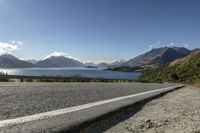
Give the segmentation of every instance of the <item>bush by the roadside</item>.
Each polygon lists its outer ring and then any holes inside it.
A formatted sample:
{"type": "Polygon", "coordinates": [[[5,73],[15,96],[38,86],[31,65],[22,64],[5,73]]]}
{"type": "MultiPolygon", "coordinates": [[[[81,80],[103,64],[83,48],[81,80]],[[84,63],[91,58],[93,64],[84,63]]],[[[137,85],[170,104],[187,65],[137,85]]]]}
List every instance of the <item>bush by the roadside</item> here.
{"type": "Polygon", "coordinates": [[[130,82],[134,82],[134,80],[125,80],[115,79],[111,79],[95,78],[87,78],[76,76],[77,77],[72,76],[74,77],[68,77],[60,79],[61,78],[56,78],[42,77],[38,79],[23,79],[23,82],[103,82],[118,83],[123,83],[130,82]]]}
{"type": "Polygon", "coordinates": [[[10,82],[10,80],[5,78],[0,78],[0,82],[10,82]]]}
{"type": "Polygon", "coordinates": [[[159,80],[152,80],[140,77],[141,78],[139,78],[133,81],[136,81],[134,82],[147,83],[163,83],[163,81],[159,80]]]}
{"type": "MultiPolygon", "coordinates": [[[[0,77],[0,82],[13,82],[13,81],[7,78],[0,77]]],[[[6,73],[1,71],[0,74],[1,75],[9,75],[6,73]]]]}

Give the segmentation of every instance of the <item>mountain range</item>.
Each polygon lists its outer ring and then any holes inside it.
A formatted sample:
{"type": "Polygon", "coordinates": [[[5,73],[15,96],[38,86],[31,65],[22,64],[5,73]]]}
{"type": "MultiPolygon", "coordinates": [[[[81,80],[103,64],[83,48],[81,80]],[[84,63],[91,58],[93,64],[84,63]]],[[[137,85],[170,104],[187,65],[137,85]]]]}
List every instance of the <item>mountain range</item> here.
{"type": "Polygon", "coordinates": [[[125,64],[125,60],[120,59],[120,60],[115,61],[111,63],[108,63],[102,62],[98,64],[95,65],[98,67],[106,68],[110,67],[114,67],[121,66],[124,62],[125,64]]]}
{"type": "Polygon", "coordinates": [[[83,63],[74,59],[63,56],[52,56],[42,60],[38,61],[33,59],[29,60],[21,60],[14,56],[10,54],[2,54],[4,55],[0,55],[0,68],[30,68],[34,67],[45,68],[55,68],[72,67],[100,67],[105,68],[113,66],[116,66],[124,62],[123,60],[119,60],[112,63],[104,63],[104,62],[97,64],[91,62],[87,63],[83,63]]]}
{"type": "Polygon", "coordinates": [[[109,70],[124,71],[141,71],[158,68],[159,67],[164,66],[175,60],[179,58],[184,57],[190,54],[192,51],[188,49],[181,47],[163,47],[159,48],[153,49],[143,54],[131,59],[117,67],[111,68],[109,68],[109,70]]]}
{"type": "MultiPolygon", "coordinates": [[[[164,66],[175,60],[188,55],[193,51],[182,47],[163,47],[159,48],[153,49],[143,54],[131,59],[127,61],[121,60],[116,61],[112,63],[108,63],[102,62],[98,64],[92,63],[93,62],[83,63],[74,59],[63,56],[52,56],[45,59],[39,61],[33,60],[21,60],[12,55],[8,54],[1,55],[0,58],[0,67],[3,68],[28,68],[32,67],[51,68],[55,67],[53,68],[59,67],[57,68],[68,67],[96,67],[109,68],[109,70],[124,71],[141,71],[158,68],[158,67],[163,66],[164,66]]],[[[198,49],[193,50],[198,52],[198,49]]]]}

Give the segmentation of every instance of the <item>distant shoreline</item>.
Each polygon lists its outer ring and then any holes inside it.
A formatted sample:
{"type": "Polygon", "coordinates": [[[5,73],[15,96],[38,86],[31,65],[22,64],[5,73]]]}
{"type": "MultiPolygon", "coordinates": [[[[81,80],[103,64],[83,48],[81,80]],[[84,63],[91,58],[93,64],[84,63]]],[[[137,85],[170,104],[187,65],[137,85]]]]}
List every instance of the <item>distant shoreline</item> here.
{"type": "Polygon", "coordinates": [[[126,82],[135,82],[135,80],[133,79],[113,79],[97,78],[93,78],[83,77],[76,75],[67,77],[61,76],[34,76],[18,75],[0,75],[0,81],[3,82],[18,82],[16,81],[21,82],[111,82],[115,83],[118,82],[116,83],[123,82],[121,83],[126,82]]]}

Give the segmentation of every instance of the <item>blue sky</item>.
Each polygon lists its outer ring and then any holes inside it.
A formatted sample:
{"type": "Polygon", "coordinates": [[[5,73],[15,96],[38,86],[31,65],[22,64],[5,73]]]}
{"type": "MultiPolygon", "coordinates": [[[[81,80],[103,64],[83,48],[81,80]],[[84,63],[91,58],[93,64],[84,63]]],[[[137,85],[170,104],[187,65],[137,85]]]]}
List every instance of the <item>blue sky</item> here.
{"type": "Polygon", "coordinates": [[[129,59],[138,55],[154,47],[167,46],[184,46],[192,49],[200,46],[200,0],[0,0],[0,53],[7,51],[15,55],[20,58],[30,58],[41,59],[55,51],[66,53],[70,56],[85,62],[90,61],[99,62],[103,61],[110,62],[119,59],[129,59]]]}

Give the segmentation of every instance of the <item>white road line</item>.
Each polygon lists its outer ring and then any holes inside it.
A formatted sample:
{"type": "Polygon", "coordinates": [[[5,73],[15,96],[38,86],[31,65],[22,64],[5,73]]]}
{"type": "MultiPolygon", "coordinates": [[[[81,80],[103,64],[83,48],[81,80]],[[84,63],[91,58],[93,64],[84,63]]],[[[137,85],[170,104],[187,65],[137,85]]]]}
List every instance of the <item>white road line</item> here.
{"type": "Polygon", "coordinates": [[[114,98],[107,100],[100,101],[86,104],[62,109],[46,112],[33,115],[17,118],[13,119],[9,119],[1,121],[0,122],[0,128],[11,125],[15,125],[17,124],[24,123],[37,120],[41,120],[42,119],[60,115],[74,112],[85,109],[101,105],[109,103],[126,99],[131,98],[138,96],[139,96],[152,93],[161,91],[165,90],[169,90],[175,88],[180,87],[180,84],[179,86],[175,86],[163,88],[150,91],[126,96],[118,97],[119,98],[114,98]]]}

